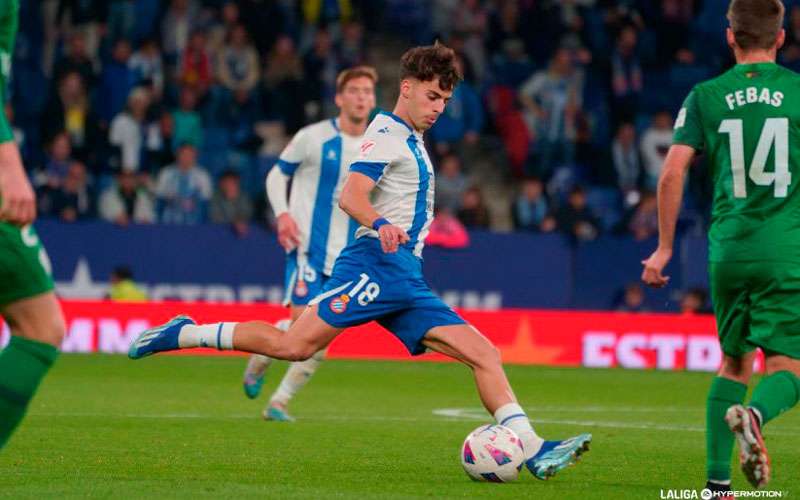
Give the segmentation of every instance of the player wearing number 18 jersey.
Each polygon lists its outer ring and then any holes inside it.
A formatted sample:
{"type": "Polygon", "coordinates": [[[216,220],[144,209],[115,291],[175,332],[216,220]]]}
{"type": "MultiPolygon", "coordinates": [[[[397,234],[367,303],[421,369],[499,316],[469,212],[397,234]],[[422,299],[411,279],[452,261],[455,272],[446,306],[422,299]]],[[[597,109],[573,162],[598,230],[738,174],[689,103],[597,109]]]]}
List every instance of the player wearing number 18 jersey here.
{"type": "Polygon", "coordinates": [[[422,251],[425,235],[432,219],[434,184],[433,168],[423,146],[422,133],[431,127],[443,110],[461,76],[455,66],[455,53],[449,48],[437,45],[409,49],[402,58],[400,94],[393,112],[378,115],[368,128],[361,146],[361,157],[350,166],[350,174],[342,190],[338,205],[360,224],[355,240],[342,251],[324,288],[286,333],[266,323],[258,322],[197,325],[189,318],[178,317],[164,325],[144,332],[130,345],[129,356],[135,360],[159,352],[203,345],[259,353],[276,358],[293,360],[306,359],[325,346],[348,327],[375,320],[396,336],[413,355],[429,349],[449,356],[471,367],[479,395],[485,407],[499,424],[508,426],[520,436],[528,468],[537,478],[546,479],[575,462],[580,454],[587,450],[592,435],[584,434],[565,440],[546,441],[536,434],[523,408],[518,404],[504,372],[498,350],[477,330],[462,319],[430,290],[422,275],[422,251]]]}
{"type": "Polygon", "coordinates": [[[659,248],[644,264],[643,280],[653,286],[664,286],[668,278],[660,274],[671,256],[676,220],[679,210],[685,172],[696,151],[704,151],[714,187],[709,243],[710,282],[720,342],[724,356],[722,366],[710,389],[707,410],[707,486],[712,489],[730,489],[730,458],[735,436],[739,440],[742,471],[755,487],[765,486],[770,476],[769,458],[761,436],[761,427],[779,414],[793,407],[800,397],[800,223],[800,75],[775,64],[776,52],[783,43],[783,6],[779,0],[734,0],[729,7],[727,38],[738,63],[723,75],[695,86],[686,99],[676,119],[674,137],[659,184],[659,248]],[[751,374],[755,349],[760,347],[766,355],[767,376],[759,383],[747,408],[742,406],[751,374]]]}

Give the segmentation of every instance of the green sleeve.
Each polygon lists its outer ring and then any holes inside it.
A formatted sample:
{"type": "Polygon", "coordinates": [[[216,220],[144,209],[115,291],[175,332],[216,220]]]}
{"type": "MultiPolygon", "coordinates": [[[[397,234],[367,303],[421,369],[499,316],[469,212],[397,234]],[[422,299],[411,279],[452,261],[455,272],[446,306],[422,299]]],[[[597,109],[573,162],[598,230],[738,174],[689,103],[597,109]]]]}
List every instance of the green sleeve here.
{"type": "Polygon", "coordinates": [[[675,121],[673,140],[673,144],[682,144],[687,145],[697,150],[702,150],[704,145],[703,131],[699,105],[698,104],[697,90],[693,89],[686,98],[681,108],[675,121]]]}
{"type": "Polygon", "coordinates": [[[7,87],[9,80],[11,68],[11,62],[18,24],[18,13],[19,5],[18,0],[0,0],[0,143],[8,142],[13,140],[13,134],[6,118],[5,113],[2,109],[7,99],[7,87]]]}

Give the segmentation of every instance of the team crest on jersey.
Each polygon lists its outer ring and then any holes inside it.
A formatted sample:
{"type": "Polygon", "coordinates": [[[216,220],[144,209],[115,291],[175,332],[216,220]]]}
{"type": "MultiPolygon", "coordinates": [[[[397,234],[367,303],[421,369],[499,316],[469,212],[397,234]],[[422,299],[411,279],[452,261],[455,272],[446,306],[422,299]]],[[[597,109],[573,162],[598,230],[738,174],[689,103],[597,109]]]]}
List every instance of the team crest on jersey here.
{"type": "Polygon", "coordinates": [[[331,311],[337,314],[340,314],[346,311],[347,307],[347,303],[349,302],[350,298],[348,295],[344,294],[334,299],[330,303],[330,307],[331,311]]]}
{"type": "Polygon", "coordinates": [[[375,146],[375,141],[369,140],[364,140],[361,145],[360,148],[360,152],[362,157],[366,157],[374,146],[375,146]]]}
{"type": "Polygon", "coordinates": [[[308,293],[308,288],[304,280],[300,279],[301,280],[298,280],[295,286],[294,294],[298,297],[305,297],[308,293]]]}

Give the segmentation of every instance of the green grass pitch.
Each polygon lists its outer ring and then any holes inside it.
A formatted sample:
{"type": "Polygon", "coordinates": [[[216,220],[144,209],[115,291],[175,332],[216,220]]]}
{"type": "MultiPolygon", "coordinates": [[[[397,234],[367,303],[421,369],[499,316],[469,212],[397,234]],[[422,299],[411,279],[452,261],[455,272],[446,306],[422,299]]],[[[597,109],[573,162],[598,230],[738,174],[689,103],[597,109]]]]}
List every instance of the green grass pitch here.
{"type": "MultiPolygon", "coordinates": [[[[517,482],[508,484],[473,483],[463,472],[457,455],[465,434],[490,419],[481,410],[469,372],[459,364],[349,361],[327,361],[290,408],[299,419],[295,424],[264,422],[258,417],[267,397],[284,371],[283,363],[272,367],[260,401],[246,400],[240,382],[245,359],[236,357],[158,356],[134,362],[120,356],[63,355],[31,405],[29,417],[0,456],[0,497],[15,498],[389,498],[660,498],[661,489],[701,488],[704,480],[704,413],[709,374],[549,368],[514,366],[506,367],[518,397],[544,437],[563,437],[589,431],[595,436],[591,450],[579,464],[542,483],[525,472],[517,482]]],[[[775,475],[769,489],[800,493],[800,409],[771,422],[765,432],[775,475]]],[[[733,485],[745,490],[746,482],[736,467],[733,485]]]]}

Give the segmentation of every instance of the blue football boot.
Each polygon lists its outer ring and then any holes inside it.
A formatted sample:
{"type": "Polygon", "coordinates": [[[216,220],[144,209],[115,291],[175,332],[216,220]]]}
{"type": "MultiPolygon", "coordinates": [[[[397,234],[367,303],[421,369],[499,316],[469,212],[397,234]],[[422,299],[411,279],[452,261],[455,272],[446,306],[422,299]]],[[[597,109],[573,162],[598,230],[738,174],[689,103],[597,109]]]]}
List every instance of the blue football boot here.
{"type": "Polygon", "coordinates": [[[539,451],[532,457],[525,462],[528,469],[537,479],[544,480],[554,476],[559,471],[575,463],[583,453],[587,452],[592,438],[592,434],[580,434],[580,435],[560,441],[545,441],[539,451]]]}
{"type": "Polygon", "coordinates": [[[175,317],[165,324],[146,330],[139,335],[131,344],[128,353],[129,359],[139,359],[159,352],[175,350],[179,349],[179,334],[182,327],[186,325],[192,325],[196,324],[192,319],[187,316],[181,315],[175,317]]]}

